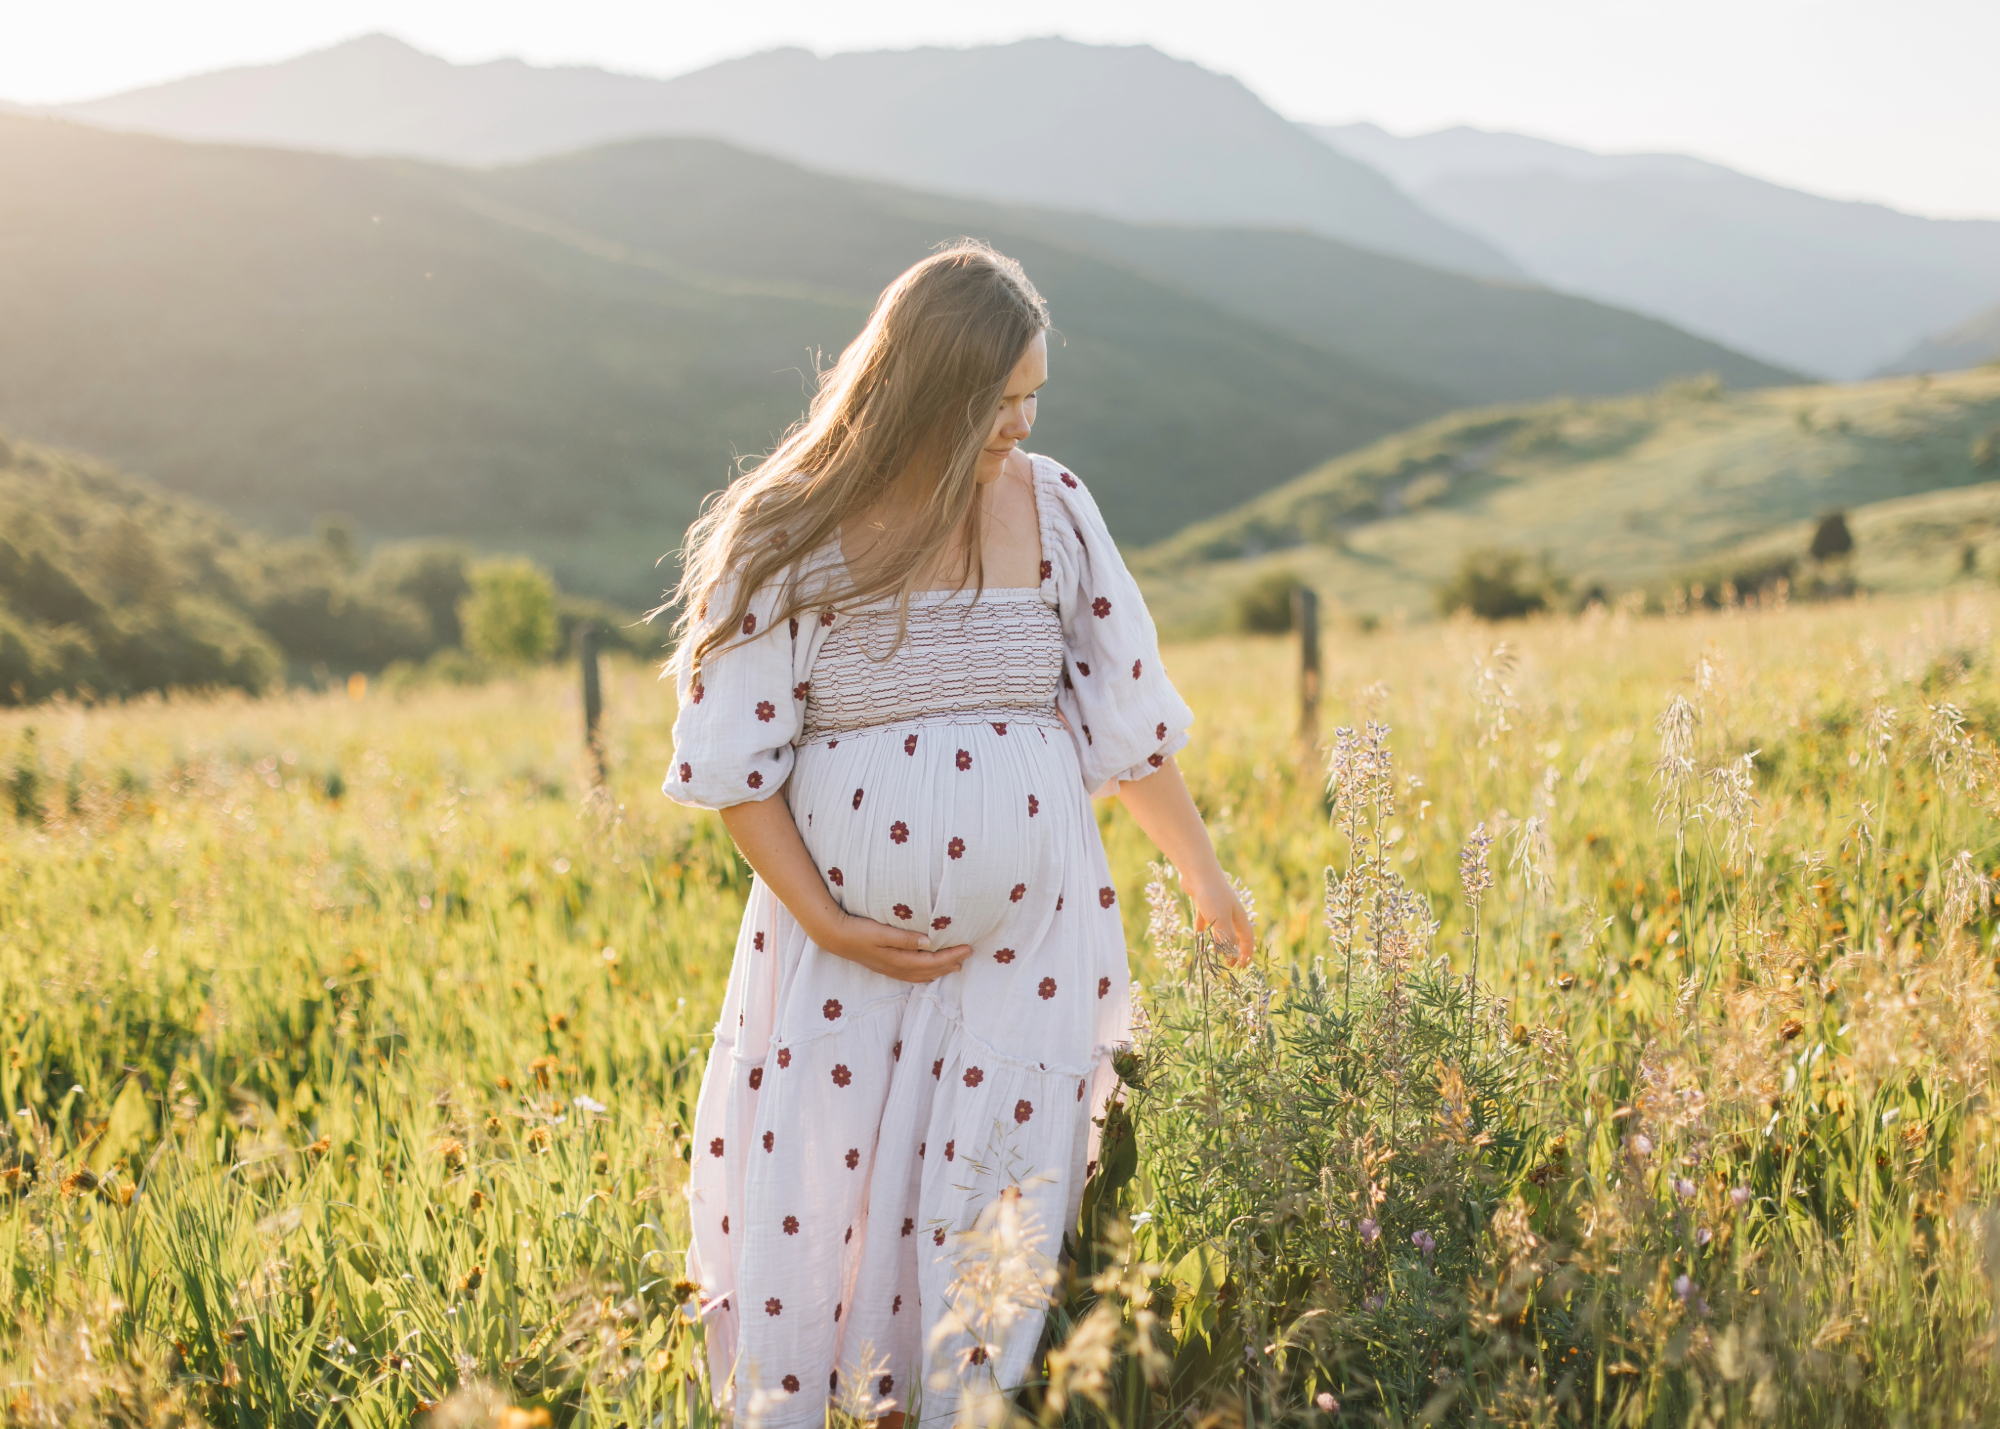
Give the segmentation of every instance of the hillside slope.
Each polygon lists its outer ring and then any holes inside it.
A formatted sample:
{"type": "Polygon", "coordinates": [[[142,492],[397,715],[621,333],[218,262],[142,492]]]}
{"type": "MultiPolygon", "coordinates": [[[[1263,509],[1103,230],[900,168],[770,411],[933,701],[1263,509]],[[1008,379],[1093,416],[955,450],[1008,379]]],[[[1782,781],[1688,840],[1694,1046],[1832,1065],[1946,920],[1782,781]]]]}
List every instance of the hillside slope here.
{"type": "Polygon", "coordinates": [[[1733,395],[1692,383],[1637,397],[1501,407],[1454,414],[1345,456],[1133,558],[1163,624],[1187,630],[1214,625],[1231,593],[1268,570],[1292,570],[1350,611],[1423,617],[1432,612],[1434,595],[1468,549],[1492,546],[1544,554],[1582,590],[1596,585],[1611,593],[1659,582],[1827,511],[1989,483],[2000,460],[2000,370],[1982,369],[1943,377],[1890,379],[1849,387],[1802,387],[1733,395]]]}
{"type": "Polygon", "coordinates": [[[2000,360],[2000,304],[1996,304],[1954,328],[1927,338],[1883,368],[1882,375],[1888,375],[1955,370],[2000,360]]]}
{"type": "MultiPolygon", "coordinates": [[[[428,167],[115,135],[52,121],[0,121],[0,422],[40,439],[89,450],[277,530],[303,530],[323,510],[350,512],[366,537],[447,534],[531,552],[554,565],[566,586],[636,604],[658,594],[653,559],[675,544],[702,496],[726,480],[731,453],[760,451],[803,408],[814,351],[837,351],[858,329],[879,284],[940,241],[967,231],[976,215],[886,216],[866,197],[847,206],[850,240],[835,259],[833,209],[791,249],[766,245],[756,208],[694,184],[627,195],[636,204],[706,210],[722,222],[705,253],[763,252],[764,277],[719,275],[581,228],[592,188],[622,182],[617,158],[541,173],[575,180],[560,213],[525,208],[532,182],[428,167]]],[[[1450,406],[1449,398],[1276,333],[1089,253],[992,228],[984,231],[1029,263],[1067,335],[1037,441],[1087,473],[1121,539],[1149,541],[1299,471],[1329,450],[1347,449],[1450,406]]],[[[719,174],[748,159],[712,143],[682,140],[719,174]]]]}
{"type": "Polygon", "coordinates": [[[1830,200],[1680,155],[1602,155],[1526,136],[1458,128],[1406,138],[1363,124],[1314,129],[1330,145],[1386,173],[1425,206],[1489,240],[1550,286],[1656,316],[1768,360],[1817,375],[1857,379],[1896,359],[1917,342],[2000,300],[2000,221],[1928,219],[1875,204],[1830,200]]]}
{"type": "Polygon", "coordinates": [[[1487,244],[1435,218],[1371,168],[1329,150],[1269,108],[1238,81],[1143,46],[1092,46],[1051,38],[1001,45],[816,56],[801,49],[777,49],[662,81],[581,68],[543,69],[511,60],[455,66],[374,34],[279,64],[223,71],[61,109],[78,120],[184,137],[479,164],[510,163],[634,136],[669,134],[709,135],[821,169],[954,193],[1178,223],[1298,227],[1450,269],[1519,276],[1517,267],[1487,244]],[[1006,102],[967,104],[968,95],[1007,96],[1006,102]]]}

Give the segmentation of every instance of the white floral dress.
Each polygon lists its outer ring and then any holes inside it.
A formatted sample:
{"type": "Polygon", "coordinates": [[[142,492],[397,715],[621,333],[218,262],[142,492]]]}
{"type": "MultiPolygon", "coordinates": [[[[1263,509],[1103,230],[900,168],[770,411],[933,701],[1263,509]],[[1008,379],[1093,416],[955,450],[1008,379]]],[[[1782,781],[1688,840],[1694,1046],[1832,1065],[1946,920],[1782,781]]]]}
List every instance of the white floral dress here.
{"type": "Polygon", "coordinates": [[[689,1274],[702,1288],[713,1382],[765,1426],[818,1425],[843,1376],[869,1375],[868,1395],[948,1423],[968,1382],[1013,1386],[1026,1377],[1041,1325],[1032,1315],[994,1344],[938,1327],[962,1236],[997,1195],[1020,1195],[1052,1261],[1076,1213],[1104,1099],[1116,1088],[1108,1053],[1129,1035],[1128,973],[1119,909],[1089,800],[1092,790],[1149,775],[1186,742],[1190,713],[1161,668],[1152,622],[1090,496],[1073,475],[1039,456],[1031,460],[1043,555],[1039,587],[918,595],[903,643],[889,656],[897,619],[889,606],[776,622],[771,591],[753,599],[740,641],[712,658],[695,681],[681,668],[669,798],[711,809],[783,793],[833,895],[847,911],[976,950],[960,970],[927,985],[903,984],[817,947],[760,881],[750,893],[696,1114],[689,1274]]]}

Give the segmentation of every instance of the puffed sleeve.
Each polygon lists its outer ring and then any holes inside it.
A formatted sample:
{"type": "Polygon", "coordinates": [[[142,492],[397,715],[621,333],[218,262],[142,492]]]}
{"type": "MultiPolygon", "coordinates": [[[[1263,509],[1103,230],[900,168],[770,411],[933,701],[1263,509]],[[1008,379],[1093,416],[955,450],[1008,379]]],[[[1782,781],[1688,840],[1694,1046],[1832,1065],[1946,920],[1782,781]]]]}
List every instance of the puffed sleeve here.
{"type": "MultiPolygon", "coordinates": [[[[693,673],[683,648],[668,667],[677,683],[678,711],[672,733],[674,755],[662,790],[673,801],[693,807],[719,809],[772,796],[785,785],[794,764],[793,741],[801,727],[807,694],[809,657],[796,620],[775,620],[776,586],[755,595],[735,637],[693,673]]],[[[711,607],[726,611],[731,602],[726,591],[711,596],[711,607]]]]}
{"type": "Polygon", "coordinates": [[[1067,470],[1037,458],[1037,484],[1041,500],[1043,544],[1064,633],[1065,667],[1057,704],[1074,737],[1087,789],[1104,793],[1112,782],[1143,779],[1186,744],[1193,715],[1167,676],[1158,652],[1156,631],[1142,597],[1086,488],[1067,470]]]}

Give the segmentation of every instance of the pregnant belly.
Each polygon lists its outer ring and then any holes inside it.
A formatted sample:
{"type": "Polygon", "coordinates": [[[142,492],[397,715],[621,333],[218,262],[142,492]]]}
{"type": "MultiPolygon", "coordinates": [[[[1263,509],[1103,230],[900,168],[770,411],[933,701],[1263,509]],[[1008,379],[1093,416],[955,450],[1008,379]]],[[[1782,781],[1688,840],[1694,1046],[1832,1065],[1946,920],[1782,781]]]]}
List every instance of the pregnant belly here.
{"type": "Polygon", "coordinates": [[[965,942],[986,951],[1044,922],[1061,895],[1064,869],[1081,866],[1079,841],[1091,831],[1087,801],[1068,732],[1031,724],[891,726],[802,747],[787,794],[801,833],[836,899],[851,913],[930,935],[936,947],[965,942]]]}

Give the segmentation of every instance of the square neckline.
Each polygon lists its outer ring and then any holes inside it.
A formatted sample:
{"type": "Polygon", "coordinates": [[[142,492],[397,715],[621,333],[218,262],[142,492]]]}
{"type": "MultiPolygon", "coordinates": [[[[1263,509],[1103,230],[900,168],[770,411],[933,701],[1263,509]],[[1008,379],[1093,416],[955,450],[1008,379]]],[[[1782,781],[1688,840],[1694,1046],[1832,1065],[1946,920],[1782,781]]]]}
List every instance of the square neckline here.
{"type": "MultiPolygon", "coordinates": [[[[909,592],[909,599],[913,605],[920,600],[946,600],[970,592],[974,603],[988,596],[1029,597],[1043,598],[1054,577],[1050,573],[1034,585],[937,588],[909,592]]],[[[1034,509],[1039,569],[1048,570],[1052,564],[1047,552],[1047,514],[1044,503],[1042,463],[1047,459],[1037,454],[1025,453],[1030,463],[1030,493],[1034,509]]],[[[831,564],[838,566],[843,575],[851,577],[851,567],[847,561],[840,531],[836,530],[830,544],[831,564]]],[[[875,609],[895,605],[894,597],[883,597],[859,610],[875,609]]]]}

